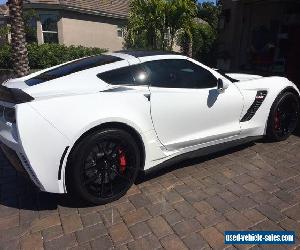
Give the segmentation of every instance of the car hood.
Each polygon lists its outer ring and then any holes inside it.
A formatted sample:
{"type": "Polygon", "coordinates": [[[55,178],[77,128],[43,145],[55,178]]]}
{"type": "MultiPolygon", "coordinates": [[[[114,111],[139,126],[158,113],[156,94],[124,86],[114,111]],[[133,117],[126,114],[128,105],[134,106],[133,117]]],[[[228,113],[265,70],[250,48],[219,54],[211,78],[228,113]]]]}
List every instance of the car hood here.
{"type": "Polygon", "coordinates": [[[233,79],[240,81],[246,81],[259,79],[264,77],[263,76],[257,75],[248,74],[240,73],[226,73],[226,75],[233,79]]]}

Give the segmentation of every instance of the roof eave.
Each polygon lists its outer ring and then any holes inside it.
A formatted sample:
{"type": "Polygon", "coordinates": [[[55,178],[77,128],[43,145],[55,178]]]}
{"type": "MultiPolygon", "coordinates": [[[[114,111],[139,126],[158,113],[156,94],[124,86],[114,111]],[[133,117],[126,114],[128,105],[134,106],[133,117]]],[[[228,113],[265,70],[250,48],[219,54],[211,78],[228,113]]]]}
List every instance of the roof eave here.
{"type": "Polygon", "coordinates": [[[99,16],[113,18],[120,19],[124,19],[124,20],[128,19],[128,16],[126,15],[117,14],[104,12],[87,9],[76,7],[63,5],[57,4],[41,4],[31,3],[27,3],[25,4],[24,5],[24,9],[42,9],[61,10],[66,10],[81,13],[99,16]]]}

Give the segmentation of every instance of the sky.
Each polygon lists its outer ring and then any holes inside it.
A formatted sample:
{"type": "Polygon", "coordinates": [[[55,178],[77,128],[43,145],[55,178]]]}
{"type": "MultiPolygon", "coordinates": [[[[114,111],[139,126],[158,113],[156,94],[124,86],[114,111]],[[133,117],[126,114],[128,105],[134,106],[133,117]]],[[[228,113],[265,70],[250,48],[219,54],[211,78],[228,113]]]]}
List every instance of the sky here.
{"type": "MultiPolygon", "coordinates": [[[[215,0],[198,0],[198,2],[202,2],[206,1],[215,2],[215,0]]],[[[6,1],[7,0],[0,0],[0,4],[4,4],[6,1]]]]}
{"type": "MultiPolygon", "coordinates": [[[[215,3],[217,1],[215,0],[199,0],[197,1],[201,3],[204,2],[211,2],[215,3]]],[[[1,1],[2,0],[0,0],[0,1],[1,1]]]]}

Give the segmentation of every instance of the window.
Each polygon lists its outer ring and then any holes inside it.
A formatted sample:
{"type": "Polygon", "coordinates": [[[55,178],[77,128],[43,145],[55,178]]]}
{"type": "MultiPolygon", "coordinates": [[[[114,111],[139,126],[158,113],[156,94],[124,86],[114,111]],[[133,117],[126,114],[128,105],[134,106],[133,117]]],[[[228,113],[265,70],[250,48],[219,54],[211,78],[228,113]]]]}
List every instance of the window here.
{"type": "Polygon", "coordinates": [[[147,78],[148,78],[146,73],[142,66],[138,65],[134,65],[134,66],[125,67],[113,70],[98,74],[98,77],[104,81],[110,84],[115,85],[143,85],[147,84],[147,78]]]}
{"type": "Polygon", "coordinates": [[[151,61],[144,64],[149,76],[149,81],[152,86],[170,88],[212,88],[217,86],[217,79],[207,70],[187,60],[181,59],[174,59],[170,60],[165,60],[151,61]]]}
{"type": "Polygon", "coordinates": [[[56,14],[41,14],[40,17],[41,24],[42,26],[43,42],[46,43],[58,43],[58,31],[57,24],[58,18],[56,14]]]}
{"type": "Polygon", "coordinates": [[[124,26],[120,25],[118,25],[117,29],[117,33],[118,37],[123,38],[125,37],[125,30],[124,26]]]}
{"type": "Polygon", "coordinates": [[[34,12],[32,11],[28,11],[30,12],[25,12],[24,23],[25,21],[26,33],[26,41],[29,43],[36,43],[37,41],[37,18],[34,12]]]}
{"type": "Polygon", "coordinates": [[[93,56],[77,60],[66,64],[45,72],[32,78],[25,81],[27,85],[31,86],[36,85],[40,83],[52,80],[61,77],[65,76],[84,70],[95,67],[101,66],[107,64],[116,62],[122,60],[120,58],[108,55],[96,55],[98,56],[93,56]]]}

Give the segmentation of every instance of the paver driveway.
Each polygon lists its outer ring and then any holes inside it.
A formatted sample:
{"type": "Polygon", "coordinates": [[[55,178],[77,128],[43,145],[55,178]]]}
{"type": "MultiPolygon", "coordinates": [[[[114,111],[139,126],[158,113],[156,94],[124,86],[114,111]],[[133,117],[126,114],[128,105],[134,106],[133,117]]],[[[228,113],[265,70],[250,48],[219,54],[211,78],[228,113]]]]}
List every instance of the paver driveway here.
{"type": "MultiPolygon", "coordinates": [[[[120,249],[154,249],[158,248],[175,249],[196,249],[223,248],[223,230],[247,229],[254,230],[294,230],[300,237],[300,137],[293,136],[288,141],[279,143],[254,143],[218,154],[174,165],[163,172],[157,172],[140,180],[138,184],[131,188],[127,195],[116,202],[104,206],[88,207],[75,201],[69,200],[66,196],[40,193],[29,183],[17,175],[1,154],[0,159],[0,249],[33,249],[48,248],[63,249],[67,248],[94,249],[106,249],[114,247],[120,249]]],[[[230,249],[239,248],[259,248],[256,246],[225,246],[230,249]]],[[[285,247],[271,246],[267,249],[280,249],[285,247]]],[[[300,245],[298,241],[290,248],[295,248],[300,245]]]]}

